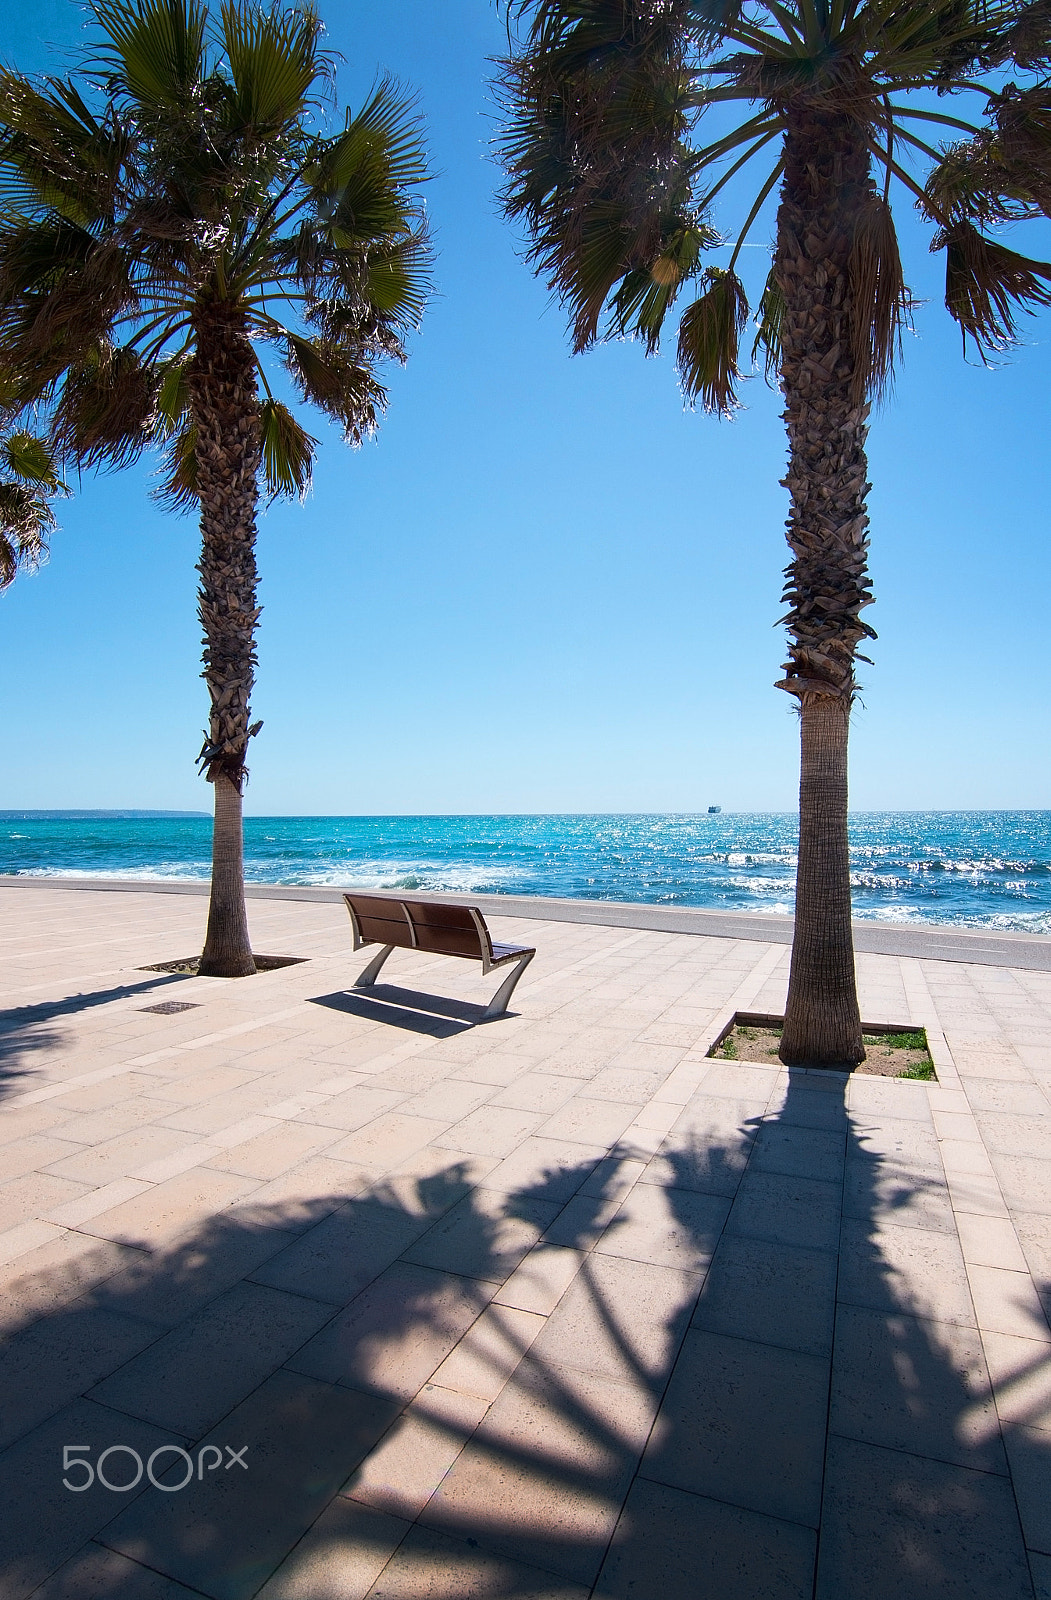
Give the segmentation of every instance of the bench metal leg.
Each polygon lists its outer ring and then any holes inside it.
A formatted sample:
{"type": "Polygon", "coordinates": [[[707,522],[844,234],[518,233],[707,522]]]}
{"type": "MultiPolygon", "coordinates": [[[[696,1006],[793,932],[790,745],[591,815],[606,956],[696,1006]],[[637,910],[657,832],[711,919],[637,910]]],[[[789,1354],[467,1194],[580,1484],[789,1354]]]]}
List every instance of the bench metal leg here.
{"type": "Polygon", "coordinates": [[[482,1020],[490,1020],[504,1015],[516,986],[535,953],[529,950],[515,966],[499,988],[483,1014],[482,1020]]]}
{"type": "Polygon", "coordinates": [[[394,949],[395,945],[387,945],[373,958],[352,986],[357,989],[366,988],[373,985],[382,967],[394,949]]]}

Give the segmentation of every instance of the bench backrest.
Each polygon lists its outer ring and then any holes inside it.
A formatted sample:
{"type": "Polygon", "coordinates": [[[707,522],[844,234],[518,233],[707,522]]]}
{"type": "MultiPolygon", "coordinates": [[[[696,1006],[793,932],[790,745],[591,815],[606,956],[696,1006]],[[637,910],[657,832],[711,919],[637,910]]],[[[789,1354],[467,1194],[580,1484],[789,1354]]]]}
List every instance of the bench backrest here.
{"type": "Polygon", "coordinates": [[[415,948],[432,953],[455,955],[482,960],[485,965],[493,958],[491,941],[482,913],[475,908],[432,901],[406,900],[344,892],[344,898],[361,941],[415,948]]]}
{"type": "Polygon", "coordinates": [[[407,901],[402,902],[415,931],[417,948],[434,953],[453,954],[480,959],[492,959],[492,950],[487,928],[480,913],[474,908],[437,902],[407,901]]]}
{"type": "Polygon", "coordinates": [[[346,893],[344,897],[360,942],[387,944],[412,948],[415,944],[412,927],[399,900],[346,893]]]}

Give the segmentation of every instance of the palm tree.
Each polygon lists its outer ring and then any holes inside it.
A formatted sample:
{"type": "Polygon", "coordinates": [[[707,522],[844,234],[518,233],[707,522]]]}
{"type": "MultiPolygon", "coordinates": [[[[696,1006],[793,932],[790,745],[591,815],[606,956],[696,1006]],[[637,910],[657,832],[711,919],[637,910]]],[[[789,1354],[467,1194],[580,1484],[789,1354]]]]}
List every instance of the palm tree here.
{"type": "Polygon", "coordinates": [[[65,487],[60,481],[53,454],[45,440],[17,427],[0,438],[0,592],[8,588],[20,571],[33,571],[48,557],[48,536],[56,525],[50,500],[65,487]]]}
{"type": "Polygon", "coordinates": [[[1030,210],[1047,209],[1051,118],[1047,71],[1051,7],[1019,0],[521,0],[510,8],[523,26],[501,71],[507,117],[501,135],[505,212],[528,225],[531,260],[569,312],[575,352],[605,337],[637,336],[654,352],[670,309],[687,283],[700,289],[678,322],[678,364],[686,395],[721,416],[735,410],[748,301],[736,269],[742,246],[776,187],[779,193],[773,263],[758,310],[757,348],[781,383],[788,437],[787,660],[779,687],[797,699],[801,724],[800,832],[794,941],[781,1058],[787,1063],[857,1063],[864,1059],[852,947],[847,829],[847,742],[859,646],[875,635],[861,614],[869,604],[866,439],[870,406],[887,385],[910,309],[890,203],[892,189],[917,203],[947,258],[946,306],[982,355],[1001,349],[1016,333],[1016,308],[1050,304],[1051,267],[1011,251],[947,195],[952,152],[928,142],[950,134],[981,140],[982,128],[965,113],[1024,104],[1027,136],[1012,147],[1030,210]],[[724,246],[709,217],[723,188],[765,155],[726,266],[703,265],[704,252],[724,246]]]}
{"type": "Polygon", "coordinates": [[[320,48],[321,26],[313,7],[227,0],[213,14],[205,0],[91,0],[98,37],[78,76],[33,82],[10,71],[0,75],[0,348],[4,373],[25,404],[50,405],[56,449],[77,467],[123,466],[153,447],[162,451],[161,496],[174,506],[199,508],[202,542],[199,599],[211,716],[198,762],[215,791],[211,899],[200,973],[234,977],[254,973],[243,892],[242,803],[248,742],[261,727],[251,716],[257,625],[255,530],[260,485],[271,495],[301,495],[309,484],[316,443],[273,388],[262,354],[275,351],[295,392],[340,424],[352,444],[370,435],[387,400],[376,369],[383,360],[404,361],[404,338],[420,321],[427,290],[429,254],[418,186],[428,174],[412,105],[385,79],[334,135],[317,131],[324,98],[331,98],[332,64],[320,48]]]}

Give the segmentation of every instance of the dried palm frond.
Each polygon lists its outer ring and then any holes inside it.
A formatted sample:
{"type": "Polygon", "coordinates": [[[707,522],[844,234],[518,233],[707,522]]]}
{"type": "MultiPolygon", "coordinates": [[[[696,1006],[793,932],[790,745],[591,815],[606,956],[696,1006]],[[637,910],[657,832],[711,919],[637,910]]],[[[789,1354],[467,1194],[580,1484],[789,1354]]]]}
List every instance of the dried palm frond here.
{"type": "Polygon", "coordinates": [[[946,249],[946,307],[961,329],[965,350],[970,337],[983,360],[1017,342],[1018,311],[1051,305],[1051,264],[1028,258],[982,235],[972,223],[961,220],[938,236],[931,247],[946,249]]]}
{"type": "Polygon", "coordinates": [[[751,354],[754,363],[761,348],[764,354],[764,371],[768,381],[775,380],[780,372],[782,349],[782,332],[785,309],[785,299],[783,291],[777,280],[775,272],[772,268],[766,281],[758,310],[756,321],[757,331],[751,354]]]}
{"type": "Polygon", "coordinates": [[[153,440],[159,378],[156,369],[142,364],[135,350],[124,347],[115,349],[106,344],[96,347],[85,361],[69,371],[54,416],[54,431],[61,448],[84,466],[108,465],[118,467],[132,463],[153,440]]]}
{"type": "Polygon", "coordinates": [[[850,333],[853,369],[852,398],[859,405],[870,396],[880,397],[892,376],[895,359],[900,353],[902,328],[907,322],[912,300],[903,276],[897,236],[890,207],[874,190],[856,213],[848,269],[851,304],[850,333]]]}
{"type": "Polygon", "coordinates": [[[704,275],[705,290],[683,314],[679,328],[678,361],[684,391],[691,400],[699,397],[705,410],[726,417],[732,416],[739,406],[736,389],[739,378],[739,341],[749,315],[749,306],[743,285],[733,272],[717,268],[708,268],[704,275]]]}

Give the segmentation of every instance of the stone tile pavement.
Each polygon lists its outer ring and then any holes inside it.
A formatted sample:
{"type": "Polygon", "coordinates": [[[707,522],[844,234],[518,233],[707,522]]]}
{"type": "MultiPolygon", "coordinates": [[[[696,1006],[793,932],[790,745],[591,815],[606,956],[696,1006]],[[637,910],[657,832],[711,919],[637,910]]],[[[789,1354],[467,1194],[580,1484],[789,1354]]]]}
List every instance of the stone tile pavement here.
{"type": "Polygon", "coordinates": [[[784,943],[512,918],[497,933],[539,947],[506,1020],[475,1025],[492,984],[466,964],[399,953],[369,996],[347,993],[359,965],[339,906],[252,899],[255,948],[307,960],[243,982],[171,978],[141,969],[199,949],[206,902],[190,896],[69,891],[38,884],[0,889],[0,1292],[6,1335],[0,1391],[0,1592],[5,1600],[250,1600],[497,1600],[883,1600],[1051,1600],[1051,972],[878,954],[858,957],[865,1020],[926,1025],[940,1074],[933,1085],[708,1060],[707,1049],[734,1010],[781,1011],[789,955],[784,943]]]}

